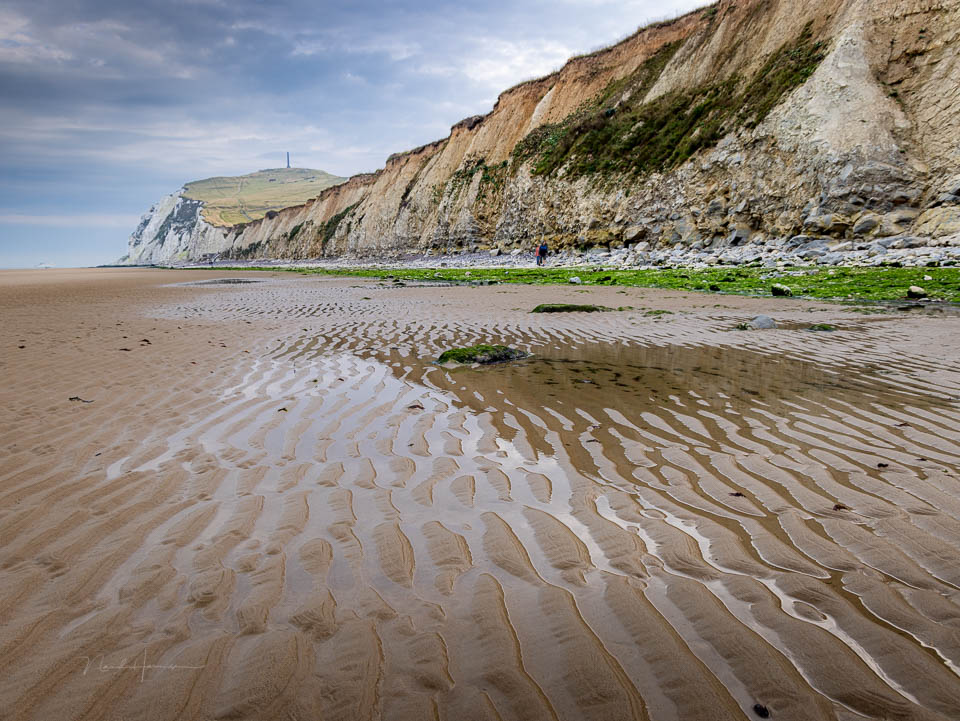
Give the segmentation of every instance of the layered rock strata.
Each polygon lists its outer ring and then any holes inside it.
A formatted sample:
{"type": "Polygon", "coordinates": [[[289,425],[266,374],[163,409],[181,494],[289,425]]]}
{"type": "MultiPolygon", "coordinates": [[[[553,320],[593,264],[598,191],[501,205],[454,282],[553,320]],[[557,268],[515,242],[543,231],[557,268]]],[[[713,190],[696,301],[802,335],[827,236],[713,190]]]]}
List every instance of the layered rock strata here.
{"type": "MultiPolygon", "coordinates": [[[[570,252],[631,250],[639,260],[644,253],[697,259],[773,255],[802,248],[811,261],[833,253],[858,252],[865,256],[881,247],[960,247],[960,0],[722,0],[716,5],[643,29],[611,48],[570,60],[560,71],[504,91],[491,112],[456,123],[447,138],[389,158],[380,172],[356,176],[311,201],[230,229],[201,228],[181,243],[183,259],[389,257],[405,253],[453,253],[492,249],[528,249],[544,238],[554,249],[570,252]]],[[[130,257],[150,258],[149,248],[135,255],[133,234],[130,257]]]]}

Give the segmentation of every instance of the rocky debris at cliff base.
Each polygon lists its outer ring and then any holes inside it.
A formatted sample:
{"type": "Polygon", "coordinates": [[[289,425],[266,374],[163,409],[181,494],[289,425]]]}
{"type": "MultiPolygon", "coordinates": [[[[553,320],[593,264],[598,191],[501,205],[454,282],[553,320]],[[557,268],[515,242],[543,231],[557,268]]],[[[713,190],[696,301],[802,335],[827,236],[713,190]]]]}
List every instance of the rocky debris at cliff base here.
{"type": "Polygon", "coordinates": [[[568,266],[641,267],[693,267],[755,265],[774,267],[780,264],[795,264],[829,266],[875,266],[892,265],[930,267],[960,265],[960,237],[955,244],[917,245],[915,238],[899,237],[858,244],[847,242],[821,246],[816,250],[809,248],[802,252],[784,247],[775,241],[762,245],[751,245],[735,248],[702,249],[678,247],[632,253],[628,248],[586,255],[576,254],[559,254],[547,260],[547,267],[568,266]]]}
{"type": "MultiPolygon", "coordinates": [[[[960,266],[960,233],[949,237],[935,239],[904,235],[883,238],[842,240],[807,236],[788,238],[755,239],[745,244],[733,247],[722,244],[705,247],[677,245],[652,248],[646,241],[619,248],[594,247],[586,251],[566,250],[551,254],[544,263],[546,268],[571,267],[625,269],[760,265],[771,269],[786,265],[797,265],[873,267],[890,266],[917,267],[960,266]]],[[[532,251],[514,255],[510,250],[493,255],[487,250],[466,251],[435,249],[431,253],[383,255],[346,255],[334,258],[321,258],[298,260],[255,259],[247,261],[213,258],[202,264],[206,267],[308,267],[345,268],[349,267],[462,268],[493,268],[534,267],[536,258],[532,251]]],[[[197,262],[170,264],[174,267],[193,267],[197,262]]]]}

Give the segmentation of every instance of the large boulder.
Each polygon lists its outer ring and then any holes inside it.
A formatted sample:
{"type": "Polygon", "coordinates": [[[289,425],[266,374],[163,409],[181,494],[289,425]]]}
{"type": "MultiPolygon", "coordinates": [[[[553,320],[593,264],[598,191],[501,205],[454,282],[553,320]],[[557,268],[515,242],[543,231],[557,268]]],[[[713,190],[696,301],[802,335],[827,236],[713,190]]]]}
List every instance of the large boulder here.
{"type": "Polygon", "coordinates": [[[793,251],[798,256],[806,260],[812,260],[824,255],[828,252],[830,243],[828,239],[822,238],[816,238],[808,240],[793,251]]]}
{"type": "Polygon", "coordinates": [[[777,329],[777,324],[771,317],[764,315],[758,315],[749,321],[750,326],[755,329],[777,329]]]}
{"type": "Polygon", "coordinates": [[[880,225],[875,234],[882,237],[898,235],[907,231],[919,215],[919,211],[912,209],[900,209],[884,215],[881,220],[880,225]]]}
{"type": "Polygon", "coordinates": [[[943,206],[926,210],[917,218],[914,230],[918,235],[934,238],[939,238],[960,233],[960,206],[943,206]]]}
{"type": "Polygon", "coordinates": [[[880,223],[880,219],[877,215],[869,213],[864,213],[854,224],[852,230],[853,235],[857,237],[861,237],[865,236],[877,228],[880,223]]]}
{"type": "Polygon", "coordinates": [[[743,245],[749,242],[751,235],[751,230],[748,228],[735,228],[730,233],[727,239],[727,242],[729,246],[735,247],[743,245]]]}
{"type": "Polygon", "coordinates": [[[827,213],[815,212],[808,216],[803,223],[804,230],[835,236],[842,236],[850,226],[850,219],[843,215],[838,213],[827,213]]]}

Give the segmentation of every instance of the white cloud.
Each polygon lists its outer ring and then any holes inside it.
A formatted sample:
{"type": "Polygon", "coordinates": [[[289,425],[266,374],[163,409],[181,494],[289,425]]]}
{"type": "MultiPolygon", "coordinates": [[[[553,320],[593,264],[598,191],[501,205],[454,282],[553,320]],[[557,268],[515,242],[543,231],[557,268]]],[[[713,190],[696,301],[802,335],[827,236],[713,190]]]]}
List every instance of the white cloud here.
{"type": "Polygon", "coordinates": [[[552,41],[534,41],[516,42],[495,38],[486,38],[474,43],[454,60],[446,63],[438,62],[420,64],[413,71],[421,75],[439,77],[463,76],[480,86],[482,90],[502,91],[520,81],[545,75],[562,66],[573,53],[572,49],[563,43],[552,41]]]}
{"type": "Polygon", "coordinates": [[[483,85],[504,89],[523,79],[545,75],[560,66],[573,54],[571,49],[560,43],[552,41],[544,41],[519,43],[490,38],[482,43],[479,54],[463,66],[463,70],[467,77],[483,85]]]}
{"type": "Polygon", "coordinates": [[[389,38],[382,38],[378,39],[374,38],[370,42],[347,49],[351,52],[360,53],[384,53],[394,62],[405,60],[421,53],[421,47],[419,43],[415,42],[404,42],[389,38]]]}
{"type": "Polygon", "coordinates": [[[340,53],[355,54],[386,55],[392,62],[399,62],[421,54],[422,48],[418,42],[413,41],[407,42],[388,36],[369,36],[360,41],[338,35],[334,36],[313,37],[300,39],[295,43],[291,54],[295,56],[310,56],[335,51],[340,53]]]}
{"type": "Polygon", "coordinates": [[[14,12],[0,10],[0,62],[22,64],[55,64],[59,73],[65,70],[80,74],[86,71],[93,71],[98,79],[128,77],[135,68],[149,68],[155,73],[181,79],[193,77],[195,70],[179,61],[177,47],[156,43],[144,43],[134,28],[114,20],[102,20],[49,26],[44,28],[34,27],[28,19],[14,12]]]}
{"type": "Polygon", "coordinates": [[[229,27],[230,30],[238,31],[251,30],[278,37],[288,37],[288,33],[281,28],[266,22],[243,20],[232,23],[229,27]]]}
{"type": "Polygon", "coordinates": [[[295,56],[302,56],[307,57],[326,52],[331,49],[326,42],[318,39],[311,39],[295,42],[291,55],[295,56]]]}
{"type": "Polygon", "coordinates": [[[135,132],[130,130],[131,116],[123,115],[107,118],[94,111],[89,117],[69,118],[58,116],[34,117],[29,125],[0,112],[0,145],[32,147],[32,161],[76,165],[107,163],[124,168],[149,168],[152,173],[181,175],[182,182],[221,174],[234,175],[264,167],[281,167],[286,149],[294,151],[294,162],[301,167],[313,167],[344,175],[378,168],[394,148],[387,140],[371,146],[345,142],[320,125],[305,122],[295,114],[261,111],[256,116],[230,121],[197,121],[181,114],[148,121],[137,115],[135,132]],[[86,142],[76,142],[77,137],[87,138],[86,142]]]}
{"type": "Polygon", "coordinates": [[[130,228],[136,226],[140,219],[138,215],[122,214],[90,214],[56,215],[46,214],[38,215],[4,212],[0,211],[0,224],[11,225],[25,225],[55,227],[75,227],[100,228],[113,227],[130,228]]]}
{"type": "Polygon", "coordinates": [[[59,48],[42,42],[31,33],[29,20],[15,13],[0,10],[0,62],[6,62],[22,64],[48,60],[60,62],[71,58],[71,54],[59,48]]]}

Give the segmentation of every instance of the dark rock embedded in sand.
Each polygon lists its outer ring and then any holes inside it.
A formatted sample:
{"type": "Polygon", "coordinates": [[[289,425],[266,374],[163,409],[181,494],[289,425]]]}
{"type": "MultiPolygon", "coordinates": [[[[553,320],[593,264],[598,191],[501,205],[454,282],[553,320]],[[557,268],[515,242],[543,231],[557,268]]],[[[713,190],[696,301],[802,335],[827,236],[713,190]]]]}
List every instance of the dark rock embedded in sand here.
{"type": "Polygon", "coordinates": [[[573,304],[540,304],[531,311],[533,313],[551,313],[574,312],[600,312],[613,310],[604,306],[584,304],[583,305],[573,304]]]}
{"type": "Polygon", "coordinates": [[[501,345],[477,345],[477,346],[449,349],[440,355],[437,362],[441,363],[454,362],[464,364],[474,363],[483,364],[489,364],[519,359],[527,357],[529,353],[501,345]]]}

